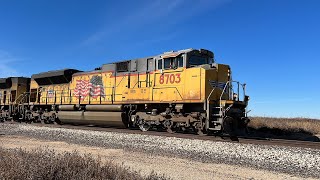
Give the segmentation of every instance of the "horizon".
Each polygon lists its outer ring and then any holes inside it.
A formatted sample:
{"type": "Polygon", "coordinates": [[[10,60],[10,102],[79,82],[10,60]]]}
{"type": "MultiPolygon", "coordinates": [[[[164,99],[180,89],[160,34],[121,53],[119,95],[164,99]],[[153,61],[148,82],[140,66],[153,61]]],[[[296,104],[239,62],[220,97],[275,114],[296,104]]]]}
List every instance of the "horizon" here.
{"type": "Polygon", "coordinates": [[[1,27],[0,32],[0,78],[15,76],[31,77],[31,75],[47,71],[71,68],[88,71],[107,63],[128,59],[138,58],[160,54],[167,51],[191,48],[197,49],[202,48],[212,51],[215,55],[217,63],[227,64],[231,66],[234,79],[247,83],[247,93],[250,97],[249,106],[249,116],[276,117],[299,117],[320,119],[320,113],[317,103],[320,99],[318,93],[320,88],[317,71],[319,66],[320,34],[319,13],[320,2],[316,1],[303,2],[286,0],[280,1],[262,1],[202,0],[195,3],[191,0],[159,1],[152,2],[143,0],[132,2],[121,1],[117,3],[100,1],[95,2],[83,1],[45,1],[32,0],[27,2],[13,1],[6,1],[0,2],[1,27]]]}

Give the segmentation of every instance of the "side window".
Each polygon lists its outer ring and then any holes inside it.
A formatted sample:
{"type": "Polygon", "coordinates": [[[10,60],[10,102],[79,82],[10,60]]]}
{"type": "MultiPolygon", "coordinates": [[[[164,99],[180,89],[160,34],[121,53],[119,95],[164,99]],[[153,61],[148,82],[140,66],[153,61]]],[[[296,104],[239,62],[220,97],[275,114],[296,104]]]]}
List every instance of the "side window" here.
{"type": "Polygon", "coordinates": [[[179,67],[183,67],[183,57],[177,57],[173,58],[165,58],[164,61],[164,69],[175,69],[179,67]]]}
{"type": "Polygon", "coordinates": [[[158,61],[158,70],[161,69],[163,69],[162,64],[162,59],[161,59],[159,60],[158,61]]]}
{"type": "Polygon", "coordinates": [[[178,66],[179,67],[183,67],[183,57],[179,57],[178,59],[177,57],[178,64],[177,62],[178,66]]]}
{"type": "Polygon", "coordinates": [[[168,69],[172,68],[172,60],[170,58],[166,58],[165,60],[164,58],[164,69],[168,69]]]}

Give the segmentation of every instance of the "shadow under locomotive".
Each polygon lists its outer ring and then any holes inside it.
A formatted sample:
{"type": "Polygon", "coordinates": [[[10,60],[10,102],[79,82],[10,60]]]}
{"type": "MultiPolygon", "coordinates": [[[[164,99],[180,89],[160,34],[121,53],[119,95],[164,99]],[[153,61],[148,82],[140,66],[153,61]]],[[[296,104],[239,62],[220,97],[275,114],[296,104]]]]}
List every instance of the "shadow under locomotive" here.
{"type": "Polygon", "coordinates": [[[263,127],[256,129],[248,127],[248,137],[257,137],[269,139],[279,139],[292,140],[309,141],[316,142],[320,142],[320,138],[312,133],[304,130],[303,129],[293,130],[286,130],[277,128],[273,128],[263,127]]]}

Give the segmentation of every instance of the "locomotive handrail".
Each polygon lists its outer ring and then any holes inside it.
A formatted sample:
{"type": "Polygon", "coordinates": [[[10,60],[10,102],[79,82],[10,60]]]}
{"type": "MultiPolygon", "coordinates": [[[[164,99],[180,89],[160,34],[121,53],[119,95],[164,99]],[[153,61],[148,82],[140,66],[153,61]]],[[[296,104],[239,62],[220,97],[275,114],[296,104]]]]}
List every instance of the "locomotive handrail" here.
{"type": "MultiPolygon", "coordinates": [[[[229,85],[231,81],[227,81],[227,82],[224,87],[221,93],[219,100],[219,106],[222,107],[222,101],[221,103],[222,97],[223,96],[227,86],[229,85]]],[[[230,98],[230,97],[229,96],[229,98],[230,98]]]]}
{"type": "Polygon", "coordinates": [[[214,87],[209,94],[207,98],[206,104],[207,102],[206,107],[206,111],[208,111],[207,114],[207,119],[210,119],[210,112],[209,114],[210,105],[209,100],[210,102],[210,98],[215,89],[215,87],[214,87]]]}
{"type": "MultiPolygon", "coordinates": [[[[227,81],[222,91],[219,99],[219,103],[220,107],[222,106],[222,102],[221,102],[223,94],[224,94],[229,84],[231,84],[231,88],[230,88],[232,91],[233,93],[232,83],[234,83],[232,82],[237,83],[238,87],[237,85],[237,94],[238,92],[237,101],[241,100],[240,99],[239,97],[240,91],[240,85],[242,86],[244,98],[246,94],[245,93],[245,88],[246,84],[242,84],[238,81],[227,81]]],[[[231,96],[229,92],[229,99],[232,99],[232,94],[231,96]]]]}
{"type": "Polygon", "coordinates": [[[23,100],[29,96],[27,95],[31,94],[29,92],[25,92],[25,93],[19,95],[14,102],[14,104],[19,104],[23,102],[24,104],[23,100]]]}
{"type": "MultiPolygon", "coordinates": [[[[80,96],[72,96],[66,95],[68,96],[59,96],[60,98],[61,99],[55,102],[51,102],[51,100],[55,99],[55,97],[41,97],[41,102],[39,103],[47,103],[45,104],[49,103],[58,104],[63,104],[63,102],[68,104],[69,104],[73,102],[72,100],[70,103],[70,100],[74,99],[72,98],[77,98],[80,96]],[[68,99],[66,100],[67,99],[63,99],[63,100],[62,102],[62,98],[70,98],[69,99],[69,102],[68,103],[66,102],[68,99]]],[[[100,96],[105,98],[106,97],[110,96],[111,97],[114,95],[112,94],[107,94],[105,95],[100,95],[100,96]]],[[[88,103],[93,102],[98,102],[101,100],[93,100],[89,99],[88,101],[90,102],[88,103]]],[[[117,95],[123,95],[121,94],[114,94],[117,95]]]]}

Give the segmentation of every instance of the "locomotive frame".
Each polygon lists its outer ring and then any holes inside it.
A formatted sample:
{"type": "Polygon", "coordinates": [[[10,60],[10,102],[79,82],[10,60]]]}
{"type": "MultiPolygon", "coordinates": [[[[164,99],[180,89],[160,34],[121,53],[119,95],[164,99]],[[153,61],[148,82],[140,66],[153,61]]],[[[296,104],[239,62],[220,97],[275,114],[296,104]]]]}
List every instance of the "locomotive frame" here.
{"type": "Polygon", "coordinates": [[[249,121],[246,111],[249,99],[245,91],[245,85],[237,81],[233,81],[230,66],[214,63],[214,55],[211,51],[203,49],[187,49],[185,50],[167,52],[160,55],[105,64],[93,71],[85,72],[73,69],[66,69],[35,74],[30,78],[17,77],[16,79],[25,81],[10,86],[8,79],[0,79],[0,94],[17,89],[16,99],[0,96],[0,102],[8,102],[0,105],[0,120],[14,120],[30,122],[86,124],[105,126],[122,126],[130,128],[139,127],[143,132],[155,127],[165,129],[169,132],[180,130],[191,130],[197,134],[212,133],[220,133],[237,134],[242,133],[249,121]],[[241,93],[243,98],[239,99],[241,93]]]}

